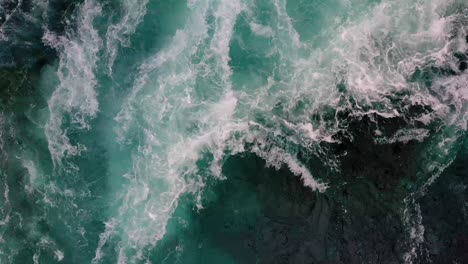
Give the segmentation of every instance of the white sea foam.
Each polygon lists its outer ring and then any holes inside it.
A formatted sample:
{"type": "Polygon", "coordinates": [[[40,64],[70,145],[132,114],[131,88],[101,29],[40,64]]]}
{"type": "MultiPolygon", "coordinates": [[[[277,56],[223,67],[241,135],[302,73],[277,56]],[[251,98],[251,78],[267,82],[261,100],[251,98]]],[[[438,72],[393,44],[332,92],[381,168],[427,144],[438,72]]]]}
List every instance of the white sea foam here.
{"type": "Polygon", "coordinates": [[[422,223],[422,218],[420,206],[412,197],[407,197],[404,202],[403,221],[405,225],[409,230],[409,234],[410,250],[403,255],[403,260],[407,263],[411,264],[417,259],[418,255],[418,251],[422,251],[421,245],[424,241],[424,235],[425,229],[422,223]]]}
{"type": "Polygon", "coordinates": [[[8,180],[8,175],[7,175],[2,172],[0,172],[1,174],[0,175],[3,179],[3,184],[2,182],[3,188],[3,192],[2,199],[0,199],[0,206],[1,204],[0,211],[2,219],[0,221],[0,227],[5,226],[10,222],[12,209],[11,203],[9,197],[9,193],[10,191],[7,180],[8,180]]]}
{"type": "Polygon", "coordinates": [[[37,181],[40,176],[38,169],[35,164],[34,161],[26,159],[22,159],[22,163],[23,167],[27,170],[29,178],[29,183],[26,187],[28,191],[32,191],[32,190],[36,185],[37,181]]]}
{"type": "Polygon", "coordinates": [[[392,137],[388,138],[376,138],[375,141],[380,144],[390,144],[398,142],[407,143],[410,141],[417,141],[421,142],[428,137],[430,133],[429,130],[421,128],[420,129],[416,128],[412,129],[401,129],[396,132],[392,137]]]}
{"type": "MultiPolygon", "coordinates": [[[[436,119],[442,120],[449,127],[430,139],[427,152],[435,154],[427,158],[428,167],[417,173],[428,179],[417,191],[405,200],[405,209],[402,220],[409,231],[409,248],[403,257],[407,263],[413,263],[421,255],[421,246],[424,241],[424,228],[418,199],[451,162],[449,153],[453,147],[453,143],[441,144],[447,138],[455,140],[457,136],[454,131],[458,129],[466,129],[466,99],[463,95],[466,90],[466,75],[437,78],[429,89],[406,81],[418,69],[423,69],[428,65],[439,67],[453,66],[451,54],[456,50],[465,49],[459,41],[451,39],[450,30],[458,18],[454,16],[440,16],[453,1],[418,1],[410,2],[396,1],[394,2],[383,2],[375,7],[370,17],[343,31],[335,49],[348,66],[345,82],[361,106],[375,102],[386,105],[383,112],[373,112],[385,118],[391,118],[399,115],[395,110],[391,101],[386,100],[385,96],[404,90],[410,92],[409,100],[412,105],[428,106],[434,111],[417,116],[414,120],[427,125],[436,119]],[[449,111],[448,105],[455,106],[455,111],[449,111]],[[446,153],[442,157],[434,153],[446,153]]],[[[388,138],[376,138],[377,142],[391,143],[425,140],[429,135],[429,130],[421,128],[403,128],[388,138]]],[[[354,115],[369,114],[369,110],[361,111],[355,106],[354,115]]]]}
{"type": "MultiPolygon", "coordinates": [[[[286,7],[286,0],[274,0],[273,3],[276,10],[276,14],[278,18],[277,32],[276,30],[275,38],[279,41],[291,41],[293,49],[301,48],[302,44],[299,35],[295,29],[291,19],[287,12],[286,7]]],[[[294,57],[290,59],[295,59],[294,57]]]]}
{"type": "Polygon", "coordinates": [[[230,43],[234,29],[234,25],[240,12],[245,8],[242,3],[238,0],[233,0],[231,1],[224,1],[219,3],[217,8],[215,12],[214,12],[216,28],[217,28],[212,38],[210,47],[211,51],[217,55],[216,58],[220,61],[218,66],[222,67],[223,72],[221,75],[223,79],[222,80],[224,85],[228,85],[229,83],[228,79],[232,73],[229,65],[230,57],[229,58],[230,43]]]}
{"type": "Polygon", "coordinates": [[[5,18],[4,19],[0,25],[0,39],[1,41],[5,41],[8,40],[8,36],[6,35],[5,30],[8,30],[9,24],[9,22],[14,15],[18,15],[16,14],[22,11],[21,10],[20,8],[23,2],[23,0],[19,0],[18,2],[17,0],[16,6],[9,12],[5,14],[5,18]]]}
{"type": "Polygon", "coordinates": [[[252,31],[255,34],[259,36],[266,37],[271,37],[273,33],[273,31],[271,27],[258,24],[254,22],[252,22],[249,24],[252,31]]]}
{"type": "MultiPolygon", "coordinates": [[[[117,133],[122,143],[129,139],[129,130],[138,127],[145,127],[141,142],[133,159],[133,168],[125,177],[129,180],[122,204],[118,209],[117,222],[126,239],[119,258],[123,262],[134,262],[141,258],[142,250],[148,246],[154,246],[164,235],[167,222],[177,205],[180,195],[187,192],[199,193],[204,184],[204,178],[199,173],[197,162],[203,158],[203,153],[211,153],[210,172],[213,177],[223,178],[221,166],[227,152],[233,154],[245,151],[244,146],[248,137],[249,125],[241,119],[235,118],[238,101],[236,93],[232,91],[230,79],[232,72],[229,66],[229,48],[236,19],[245,7],[237,0],[210,5],[193,5],[193,17],[189,18],[187,28],[177,31],[171,44],[141,66],[139,77],[116,120],[120,124],[117,133]],[[214,92],[206,98],[200,97],[193,90],[199,80],[195,79],[201,75],[203,79],[216,81],[209,87],[214,92]],[[213,34],[209,36],[205,20],[209,12],[213,12],[215,20],[213,34]],[[192,58],[198,50],[203,51],[204,55],[197,64],[192,62],[192,58]],[[135,114],[141,109],[141,122],[136,123],[135,114]],[[129,248],[137,250],[136,254],[126,255],[129,248]],[[233,138],[235,132],[241,132],[244,136],[233,138]]],[[[267,152],[259,149],[253,151],[265,158],[270,166],[287,166],[293,173],[301,178],[306,186],[323,191],[327,186],[316,181],[305,167],[291,155],[278,149],[267,152]]],[[[104,232],[101,237],[106,237],[104,232]]]]}
{"type": "Polygon", "coordinates": [[[252,151],[257,155],[262,158],[266,161],[268,166],[272,166],[279,170],[284,165],[295,175],[301,177],[304,185],[310,188],[315,191],[316,190],[323,192],[328,188],[327,184],[322,183],[315,180],[309,170],[296,159],[282,149],[275,147],[271,148],[267,150],[261,149],[267,145],[265,144],[261,144],[254,147],[252,151]]]}
{"type": "Polygon", "coordinates": [[[111,219],[111,220],[105,223],[105,231],[99,235],[99,240],[98,245],[95,251],[95,256],[92,260],[91,262],[92,264],[99,263],[101,260],[104,254],[102,251],[102,248],[106,243],[115,233],[116,222],[115,219],[111,219]]]}
{"type": "Polygon", "coordinates": [[[59,262],[61,262],[64,258],[64,253],[61,251],[57,249],[57,250],[54,251],[54,255],[56,260],[59,262]]]}
{"type": "Polygon", "coordinates": [[[108,70],[110,75],[112,75],[112,68],[116,58],[118,54],[118,49],[121,47],[128,47],[130,43],[129,42],[129,38],[135,31],[138,25],[143,19],[146,13],[146,6],[149,0],[122,0],[123,9],[124,14],[118,23],[109,26],[106,35],[106,43],[108,62],[108,70]]]}
{"type": "MultiPolygon", "coordinates": [[[[409,121],[409,125],[387,138],[381,138],[383,131],[377,131],[377,142],[389,143],[427,140],[430,131],[425,128],[410,127],[414,120],[427,125],[436,119],[441,120],[450,127],[438,137],[431,138],[433,146],[440,145],[447,137],[453,140],[428,151],[448,155],[457,136],[449,130],[466,129],[467,75],[463,74],[435,79],[433,85],[429,88],[407,81],[416,70],[429,66],[457,68],[451,54],[456,51],[466,52],[465,33],[452,38],[450,33],[459,15],[441,16],[452,1],[420,1],[410,2],[398,1],[392,2],[384,1],[376,6],[359,21],[346,24],[336,32],[336,36],[330,41],[331,45],[325,50],[311,51],[310,58],[297,58],[293,50],[296,45],[276,45],[283,58],[293,58],[297,61],[288,65],[294,70],[283,70],[279,82],[268,83],[264,91],[244,98],[256,97],[251,108],[263,112],[272,112],[276,103],[285,97],[292,101],[298,98],[310,98],[303,115],[293,114],[289,108],[283,116],[271,119],[273,126],[261,128],[274,135],[284,135],[278,123],[284,124],[293,131],[287,134],[301,135],[321,141],[337,132],[337,122],[324,127],[323,122],[318,126],[308,122],[311,115],[322,109],[320,105],[343,107],[340,95],[336,93],[336,74],[343,82],[349,95],[355,100],[353,105],[348,106],[354,117],[378,115],[383,118],[405,118],[405,110],[387,98],[401,91],[409,92],[408,99],[411,105],[428,106],[432,111],[424,113],[409,121]],[[455,112],[449,109],[449,105],[454,106],[455,112]],[[321,58],[327,58],[327,63],[321,58]]],[[[416,248],[422,243],[423,229],[422,222],[416,214],[407,217],[417,217],[415,224],[411,224],[410,242],[412,246],[405,259],[409,260],[416,257],[416,248]]],[[[451,161],[440,157],[427,158],[434,165],[427,168],[423,173],[428,179],[421,191],[434,182],[434,181],[451,161]]],[[[287,136],[291,143],[301,143],[301,138],[287,136]]],[[[276,8],[281,13],[281,2],[275,1],[276,8]]],[[[272,149],[272,142],[262,143],[272,149]]],[[[289,29],[288,24],[283,22],[283,29],[289,29]]],[[[404,220],[409,225],[413,220],[404,220]]]]}
{"type": "Polygon", "coordinates": [[[197,67],[191,63],[191,58],[197,51],[208,36],[207,32],[208,28],[205,19],[209,7],[206,2],[191,6],[192,13],[188,20],[186,28],[177,31],[171,44],[141,65],[139,76],[136,80],[133,88],[116,119],[119,124],[117,134],[120,141],[124,142],[132,136],[128,130],[137,127],[144,127],[144,132],[142,140],[133,157],[133,168],[125,177],[129,180],[121,206],[117,210],[116,222],[126,241],[119,254],[119,263],[136,262],[141,256],[141,252],[145,247],[153,245],[162,238],[165,232],[166,224],[177,204],[179,195],[188,190],[184,175],[193,171],[193,165],[188,160],[196,159],[199,153],[192,149],[198,146],[194,143],[190,145],[190,138],[186,138],[179,132],[176,121],[185,119],[191,116],[190,111],[197,108],[190,104],[190,93],[187,97],[186,87],[194,87],[197,67]],[[135,114],[140,109],[144,109],[142,117],[143,123],[136,123],[135,114]],[[138,250],[136,254],[127,256],[127,251],[132,248],[138,250]],[[183,147],[183,152],[177,149],[183,147]]]}
{"type": "MultiPolygon", "coordinates": [[[[383,1],[356,22],[347,22],[329,36],[331,45],[324,50],[314,50],[302,42],[286,10],[286,1],[276,0],[272,2],[274,22],[261,26],[249,11],[248,23],[253,33],[271,40],[274,51],[267,54],[269,59],[279,55],[276,67],[261,85],[252,81],[252,87],[232,87],[231,79],[235,73],[231,68],[230,47],[235,35],[235,24],[239,16],[251,6],[243,1],[223,1],[216,3],[201,1],[189,1],[190,14],[184,28],[178,29],[169,44],[140,65],[137,77],[115,120],[117,137],[123,148],[132,149],[128,156],[132,161],[132,166],[124,176],[125,184],[114,196],[120,203],[111,211],[110,225],[101,235],[93,262],[98,263],[104,255],[104,245],[117,234],[122,241],[119,250],[119,263],[142,262],[145,248],[154,247],[165,234],[166,225],[177,205],[180,195],[189,192],[199,194],[202,190],[207,176],[196,164],[201,160],[210,164],[210,176],[222,179],[222,164],[229,154],[251,151],[266,161],[267,165],[277,168],[286,167],[313,190],[326,191],[327,184],[313,177],[313,173],[297,157],[297,151],[289,149],[288,144],[312,149],[319,142],[340,143],[332,137],[340,130],[340,122],[346,122],[333,115],[328,121],[321,111],[327,107],[340,110],[351,110],[350,117],[377,116],[381,118],[404,118],[406,109],[395,104],[387,97],[403,91],[409,94],[405,99],[412,105],[429,106],[432,110],[409,121],[430,124],[434,119],[451,120],[448,124],[467,124],[463,113],[466,102],[466,76],[439,78],[431,88],[407,81],[414,71],[434,61],[440,66],[447,65],[447,55],[452,51],[447,32],[454,18],[440,16],[439,11],[446,3],[417,1],[413,3],[383,1]],[[455,103],[458,114],[448,115],[447,103],[455,103]],[[341,93],[335,88],[339,82],[344,84],[346,92],[341,93]],[[319,115],[320,122],[311,120],[313,115],[319,115]],[[207,25],[208,18],[213,20],[211,27],[207,25]],[[257,114],[263,118],[263,123],[256,119],[257,114]]],[[[139,4],[135,11],[108,32],[108,55],[111,62],[118,56],[117,45],[124,45],[145,13],[139,4]]],[[[381,140],[386,143],[420,141],[429,138],[429,129],[408,126],[381,140]]],[[[418,245],[424,227],[412,225],[410,238],[418,245]]],[[[382,131],[377,131],[378,137],[384,136],[382,131]]],[[[447,164],[441,158],[438,165],[447,164]]]]}
{"type": "Polygon", "coordinates": [[[67,131],[63,129],[64,115],[70,118],[70,125],[79,129],[89,129],[88,119],[96,116],[99,110],[97,98],[97,94],[95,89],[97,82],[94,71],[98,60],[98,53],[102,45],[102,42],[97,31],[93,26],[94,19],[101,14],[101,6],[92,0],[86,0],[82,5],[78,13],[78,24],[76,32],[71,30],[67,32],[65,36],[55,36],[51,31],[46,31],[42,41],[59,51],[60,57],[57,75],[60,82],[48,102],[50,116],[45,128],[45,132],[49,145],[49,150],[55,165],[59,165],[64,157],[76,155],[86,148],[79,144],[72,144],[68,138],[67,131]]]}

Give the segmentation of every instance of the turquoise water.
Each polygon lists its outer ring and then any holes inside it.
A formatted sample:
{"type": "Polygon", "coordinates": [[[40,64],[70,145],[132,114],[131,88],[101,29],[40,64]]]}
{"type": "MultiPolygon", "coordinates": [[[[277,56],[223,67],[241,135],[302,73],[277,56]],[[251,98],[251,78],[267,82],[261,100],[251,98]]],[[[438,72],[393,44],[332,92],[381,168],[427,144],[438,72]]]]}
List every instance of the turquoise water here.
{"type": "Polygon", "coordinates": [[[468,232],[466,177],[468,84],[468,2],[461,0],[329,0],[325,1],[285,0],[8,0],[0,1],[0,180],[0,263],[429,263],[462,263],[467,260],[468,232]]]}

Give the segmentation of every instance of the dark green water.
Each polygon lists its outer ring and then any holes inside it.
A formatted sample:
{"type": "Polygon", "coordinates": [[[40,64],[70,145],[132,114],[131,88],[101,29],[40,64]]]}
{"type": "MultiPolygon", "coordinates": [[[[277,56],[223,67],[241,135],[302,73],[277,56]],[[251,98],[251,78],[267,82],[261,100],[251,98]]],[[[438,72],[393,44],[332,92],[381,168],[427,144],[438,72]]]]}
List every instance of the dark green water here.
{"type": "Polygon", "coordinates": [[[0,263],[426,263],[468,263],[467,123],[468,91],[468,2],[461,0],[329,0],[325,1],[283,0],[0,0],[0,194],[0,263]]]}

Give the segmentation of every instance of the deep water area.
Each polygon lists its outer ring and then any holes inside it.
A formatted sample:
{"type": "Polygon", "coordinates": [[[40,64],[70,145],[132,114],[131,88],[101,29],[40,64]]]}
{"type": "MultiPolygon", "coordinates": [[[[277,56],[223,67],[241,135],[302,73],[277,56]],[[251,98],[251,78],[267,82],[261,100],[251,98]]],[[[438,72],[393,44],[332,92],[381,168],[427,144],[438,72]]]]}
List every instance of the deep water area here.
{"type": "Polygon", "coordinates": [[[292,263],[304,264],[353,263],[468,263],[468,2],[464,0],[49,0],[0,0],[0,263],[24,264],[81,263],[157,264],[292,263]]]}

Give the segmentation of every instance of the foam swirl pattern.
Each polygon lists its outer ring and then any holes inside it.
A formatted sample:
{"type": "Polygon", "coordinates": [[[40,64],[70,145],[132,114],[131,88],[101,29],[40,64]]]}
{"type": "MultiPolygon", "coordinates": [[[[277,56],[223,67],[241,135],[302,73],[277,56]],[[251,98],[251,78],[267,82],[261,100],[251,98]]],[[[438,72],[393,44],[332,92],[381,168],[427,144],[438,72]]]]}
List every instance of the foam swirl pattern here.
{"type": "Polygon", "coordinates": [[[468,2],[461,0],[329,0],[325,1],[281,0],[81,0],[0,0],[0,209],[0,263],[423,263],[462,263],[468,260],[467,175],[468,69],[468,2]]]}

